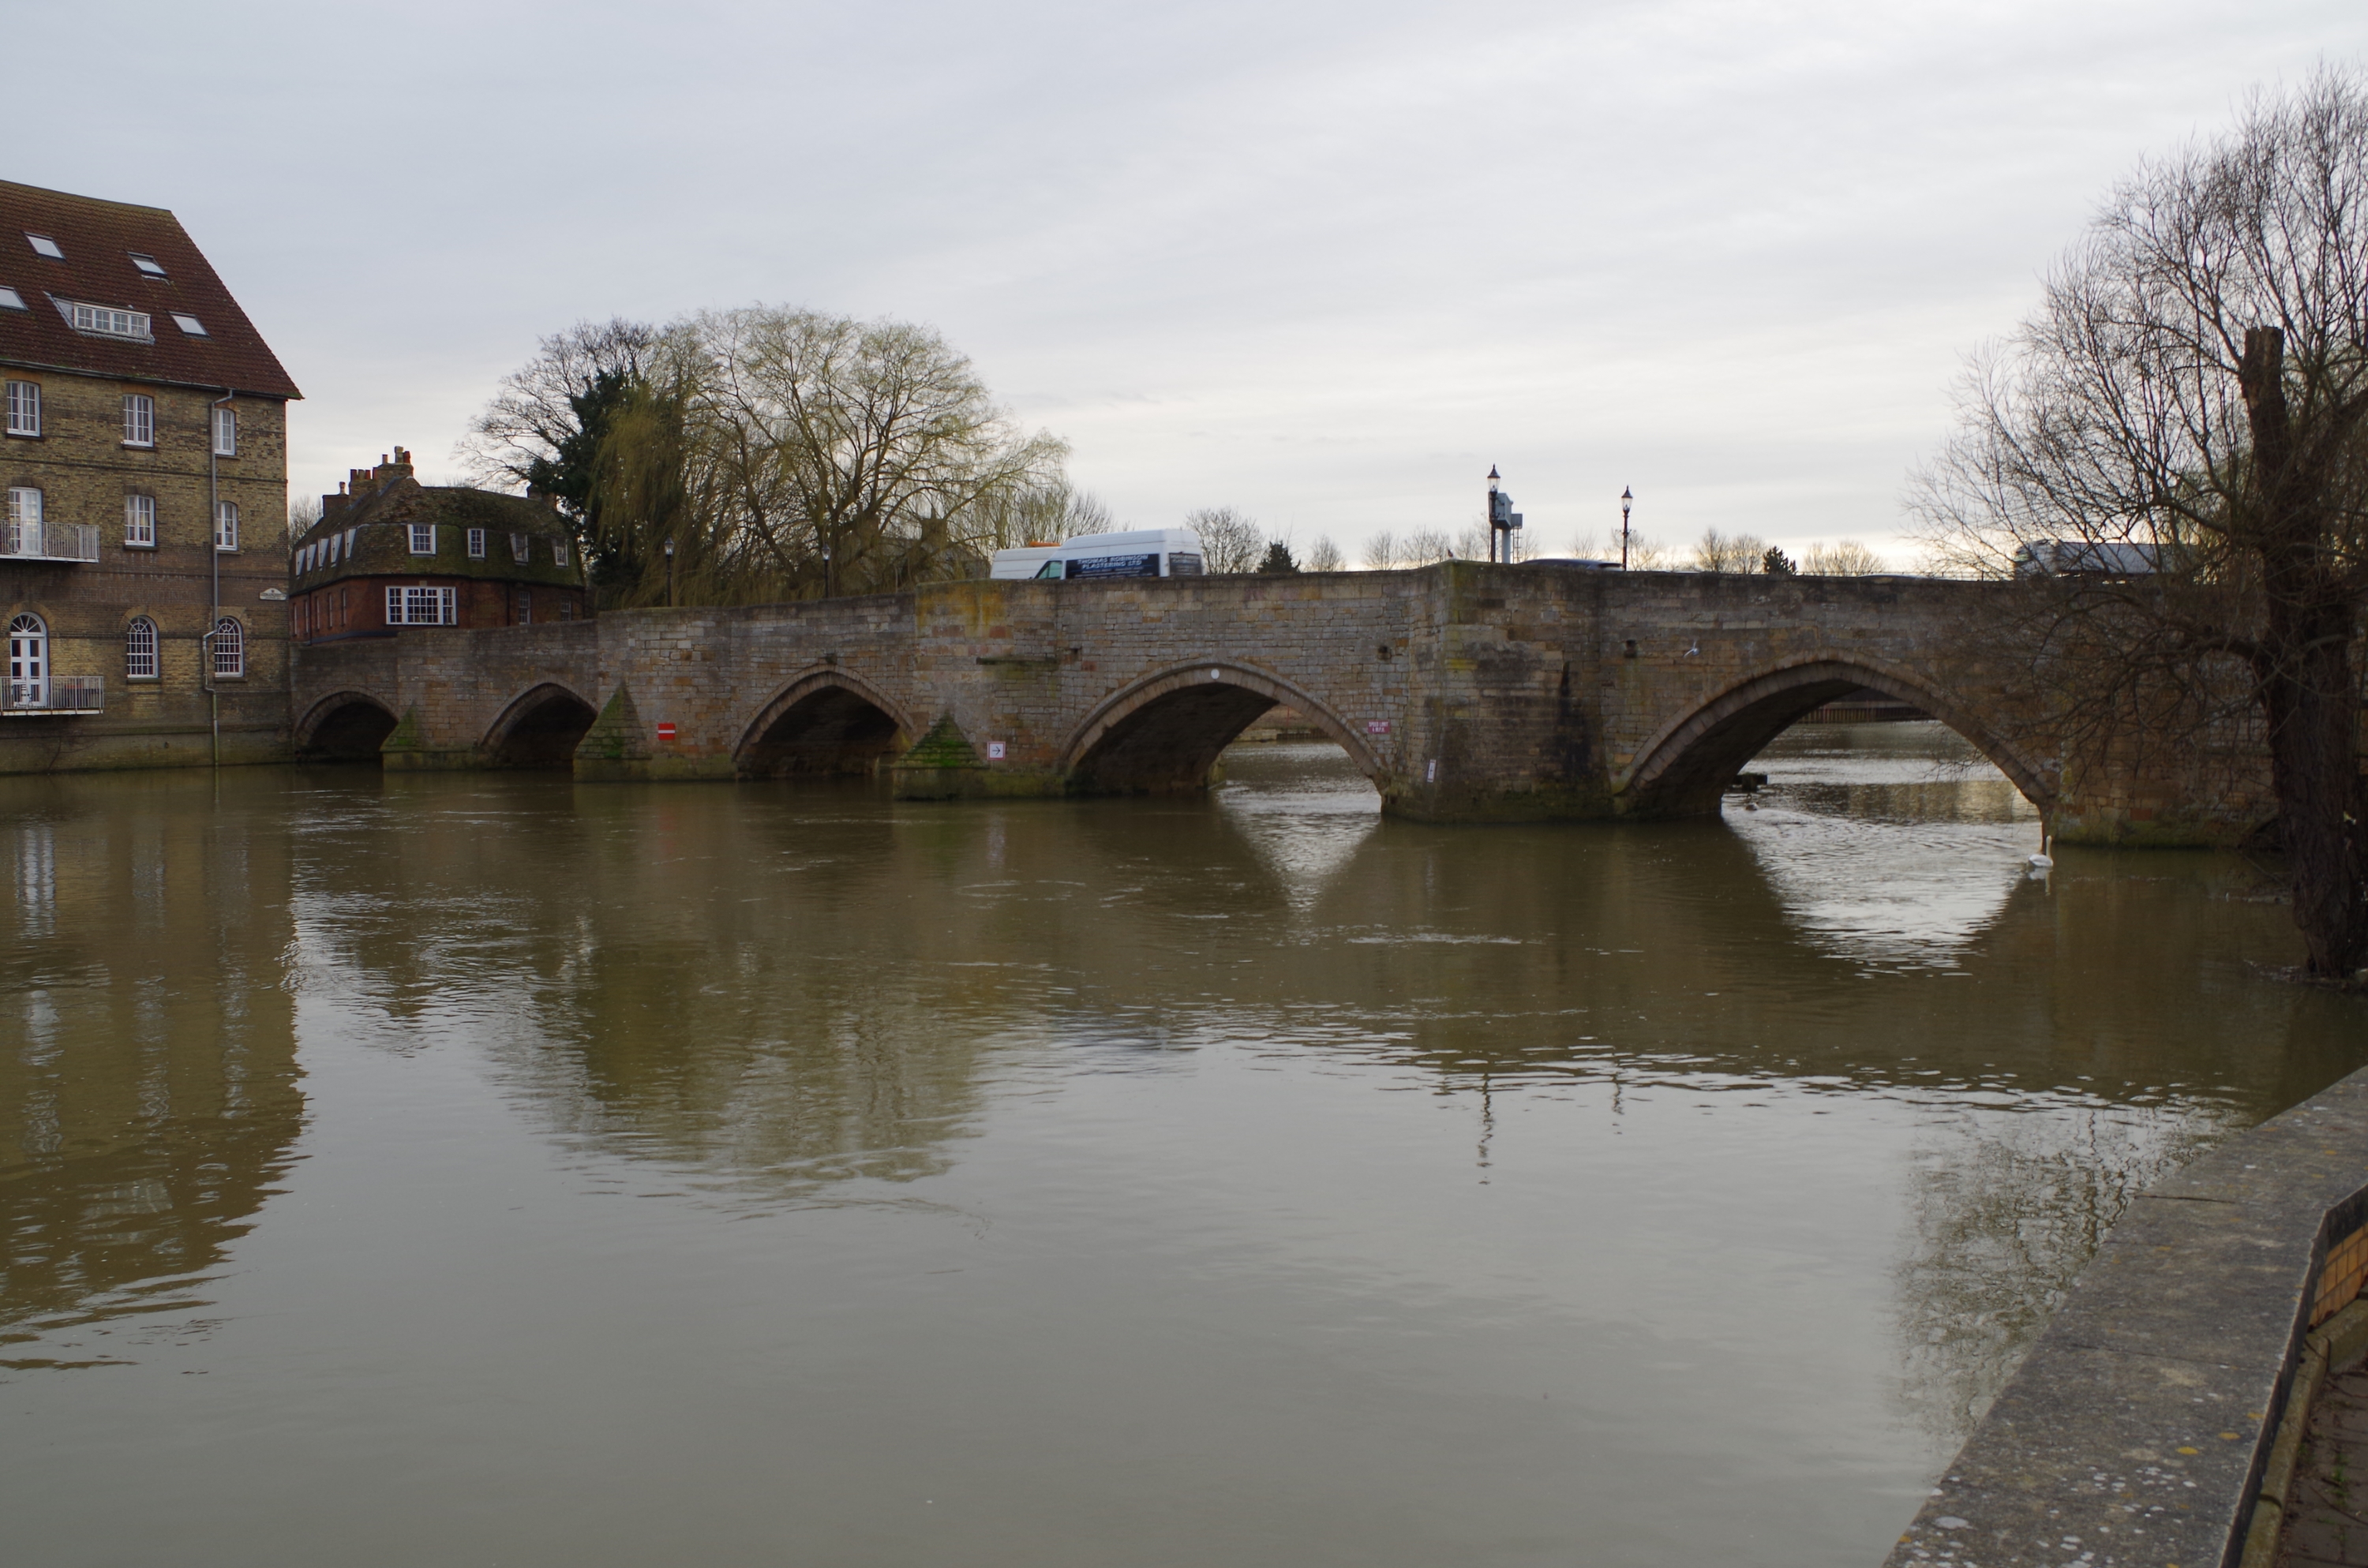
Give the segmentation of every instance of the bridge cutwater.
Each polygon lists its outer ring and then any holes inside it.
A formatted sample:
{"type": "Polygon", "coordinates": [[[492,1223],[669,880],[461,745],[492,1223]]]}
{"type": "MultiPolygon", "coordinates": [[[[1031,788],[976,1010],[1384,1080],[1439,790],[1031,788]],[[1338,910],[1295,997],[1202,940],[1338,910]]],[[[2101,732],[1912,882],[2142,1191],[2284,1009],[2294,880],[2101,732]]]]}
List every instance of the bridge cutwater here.
{"type": "Polygon", "coordinates": [[[2129,747],[2052,732],[2030,690],[2031,652],[2000,631],[2015,585],[1941,580],[1634,573],[1452,562],[1411,572],[1052,582],[959,581],[891,595],[756,607],[609,611],[591,621],[479,631],[408,629],[394,637],[304,647],[295,674],[294,741],[302,756],[380,756],[389,768],[571,767],[578,779],[723,779],[889,771],[899,796],[938,798],[1173,792],[1205,789],[1223,748],[1273,705],[1289,704],[1340,744],[1378,789],[1387,813],[1439,823],[1709,815],[1742,764],[1804,714],[1864,687],[1915,705],[1965,736],[2036,803],[2063,842],[2228,843],[2271,815],[2265,753],[2243,733],[2216,745],[2129,747]]]}

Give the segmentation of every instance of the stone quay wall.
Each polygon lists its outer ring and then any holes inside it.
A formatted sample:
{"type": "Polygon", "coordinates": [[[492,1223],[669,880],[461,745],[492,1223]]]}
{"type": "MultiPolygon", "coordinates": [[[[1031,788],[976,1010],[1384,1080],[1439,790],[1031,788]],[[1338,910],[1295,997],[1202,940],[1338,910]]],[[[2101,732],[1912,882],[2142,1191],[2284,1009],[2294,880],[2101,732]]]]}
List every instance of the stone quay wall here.
{"type": "Polygon", "coordinates": [[[761,607],[608,612],[590,623],[477,631],[411,629],[392,639],[302,650],[293,712],[296,746],[315,751],[361,709],[383,715],[388,767],[498,767],[524,756],[518,735],[558,733],[557,712],[574,714],[573,766],[583,778],[729,778],[794,767],[858,771],[886,766],[909,796],[1037,795],[1202,788],[1223,746],[1271,705],[1287,705],[1344,746],[1395,814],[1436,821],[1559,820],[1711,813],[1739,767],[1789,724],[1840,695],[1869,687],[1933,713],[1996,762],[2069,842],[2229,843],[2271,815],[2265,758],[2253,736],[2151,750],[2067,744],[2030,693],[2028,653],[2000,638],[2015,585],[1898,578],[1800,578],[1588,570],[1457,562],[1410,572],[1102,581],[950,583],[895,595],[761,607]]]}
{"type": "Polygon", "coordinates": [[[2330,1333],[2360,1341],[2358,1301],[2368,1265],[2368,1069],[2207,1153],[2132,1203],[1889,1555],[1886,1568],[1959,1563],[1966,1568],[2162,1568],[2265,1567],[2275,1552],[2307,1391],[2296,1392],[2297,1376],[2327,1362],[2330,1333]]]}

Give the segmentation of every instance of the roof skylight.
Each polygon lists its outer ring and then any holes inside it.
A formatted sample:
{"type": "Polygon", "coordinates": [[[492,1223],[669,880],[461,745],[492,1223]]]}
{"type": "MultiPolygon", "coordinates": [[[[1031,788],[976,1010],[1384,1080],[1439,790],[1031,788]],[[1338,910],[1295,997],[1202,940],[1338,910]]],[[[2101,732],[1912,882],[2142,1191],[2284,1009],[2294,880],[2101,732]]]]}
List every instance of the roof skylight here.
{"type": "Polygon", "coordinates": [[[12,287],[0,284],[0,308],[17,310],[27,310],[28,308],[20,293],[12,287]]]}
{"type": "Polygon", "coordinates": [[[184,334],[192,336],[204,337],[210,335],[200,321],[193,315],[181,312],[170,312],[172,319],[184,334]]]}
{"type": "Polygon", "coordinates": [[[127,253],[136,268],[144,276],[161,278],[167,277],[165,267],[153,257],[140,253],[127,253]]]}
{"type": "Polygon", "coordinates": [[[27,232],[25,236],[36,254],[52,259],[63,259],[63,250],[53,239],[46,235],[27,232]]]}

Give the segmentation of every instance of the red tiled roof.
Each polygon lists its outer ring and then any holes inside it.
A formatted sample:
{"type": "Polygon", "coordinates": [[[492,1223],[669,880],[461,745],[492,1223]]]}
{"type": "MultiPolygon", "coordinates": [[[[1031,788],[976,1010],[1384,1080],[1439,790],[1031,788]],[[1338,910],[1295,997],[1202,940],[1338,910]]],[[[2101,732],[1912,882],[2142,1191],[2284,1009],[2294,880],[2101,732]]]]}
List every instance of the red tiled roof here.
{"type": "Polygon", "coordinates": [[[0,305],[0,362],[290,399],[302,395],[171,211],[0,181],[0,287],[12,288],[28,308],[20,312],[0,305]],[[77,331],[52,301],[73,301],[146,313],[151,317],[153,342],[77,331]],[[27,233],[54,240],[63,260],[39,255],[27,233]],[[163,278],[144,275],[131,259],[134,252],[161,264],[163,278]],[[195,317],[206,335],[190,335],[173,321],[175,312],[195,317]]]}

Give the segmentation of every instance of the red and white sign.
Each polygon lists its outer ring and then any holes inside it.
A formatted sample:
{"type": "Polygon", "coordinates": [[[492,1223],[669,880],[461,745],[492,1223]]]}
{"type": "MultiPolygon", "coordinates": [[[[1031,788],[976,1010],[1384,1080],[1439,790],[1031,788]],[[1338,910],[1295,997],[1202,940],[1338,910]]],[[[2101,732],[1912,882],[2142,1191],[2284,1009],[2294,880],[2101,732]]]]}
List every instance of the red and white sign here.
{"type": "Polygon", "coordinates": [[[1391,733],[1391,722],[1384,721],[1368,722],[1365,733],[1375,735],[1391,733]]]}
{"type": "Polygon", "coordinates": [[[672,722],[659,722],[655,727],[656,739],[662,744],[671,744],[676,740],[677,727],[672,722]]]}

